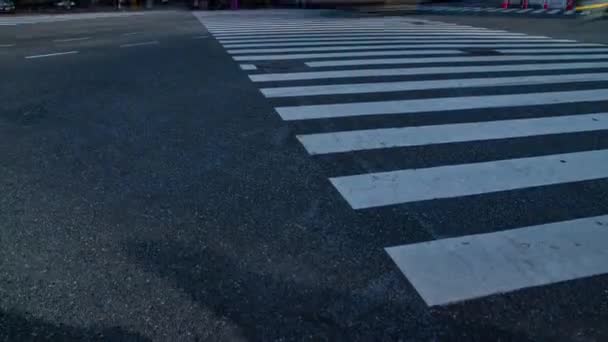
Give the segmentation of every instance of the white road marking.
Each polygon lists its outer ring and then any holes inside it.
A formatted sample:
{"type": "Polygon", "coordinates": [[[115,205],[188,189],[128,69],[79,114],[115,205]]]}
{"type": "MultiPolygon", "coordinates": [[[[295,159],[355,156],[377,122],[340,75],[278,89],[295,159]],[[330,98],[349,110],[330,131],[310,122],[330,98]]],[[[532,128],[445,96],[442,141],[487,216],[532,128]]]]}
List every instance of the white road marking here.
{"type": "Polygon", "coordinates": [[[159,44],[159,41],[150,41],[146,42],[143,42],[126,44],[120,45],[121,48],[136,47],[140,46],[157,45],[159,44]]]}
{"type": "Polygon", "coordinates": [[[316,36],[320,38],[325,37],[340,36],[344,37],[349,36],[370,36],[379,35],[383,36],[394,35],[399,35],[415,37],[419,37],[438,36],[447,38],[450,37],[517,37],[524,36],[524,34],[517,33],[505,33],[483,32],[475,32],[473,33],[453,31],[445,32],[410,32],[399,30],[391,30],[379,31],[375,33],[365,30],[359,30],[361,31],[337,32],[323,31],[316,33],[312,32],[291,34],[287,33],[278,33],[262,35],[258,35],[247,33],[236,35],[223,35],[215,34],[213,35],[219,39],[224,40],[229,38],[236,39],[248,39],[261,38],[265,39],[280,38],[305,38],[314,39],[316,36]]]}
{"type": "Polygon", "coordinates": [[[0,48],[6,48],[13,47],[16,45],[14,44],[0,44],[0,48]]]}
{"type": "Polygon", "coordinates": [[[508,9],[501,11],[504,13],[510,13],[518,10],[516,8],[514,9],[508,9]]]}
{"type": "Polygon", "coordinates": [[[420,58],[399,58],[377,59],[364,59],[338,60],[307,62],[305,64],[310,67],[346,66],[365,65],[405,64],[449,63],[454,62],[487,62],[510,61],[543,61],[576,60],[603,59],[608,58],[608,54],[574,54],[570,55],[529,55],[525,56],[511,55],[484,56],[446,57],[420,58]]]}
{"type": "Polygon", "coordinates": [[[210,37],[207,35],[202,35],[193,37],[191,38],[195,40],[201,39],[204,39],[210,37]]]}
{"type": "Polygon", "coordinates": [[[26,56],[25,59],[33,59],[51,57],[65,55],[76,54],[80,52],[76,51],[68,51],[66,52],[60,52],[56,53],[44,54],[38,55],[26,56]]]}
{"type": "Polygon", "coordinates": [[[260,89],[263,95],[268,98],[303,96],[336,95],[341,94],[360,94],[386,92],[411,91],[441,89],[453,89],[471,87],[494,87],[524,85],[559,84],[563,83],[608,81],[608,73],[592,73],[523,76],[480,78],[450,79],[418,81],[375,82],[365,83],[337,84],[305,86],[284,87],[264,88],[260,89]]]}
{"type": "Polygon", "coordinates": [[[555,9],[550,11],[549,10],[548,14],[556,14],[562,11],[560,10],[562,9],[555,9]]]}
{"type": "Polygon", "coordinates": [[[240,64],[240,68],[243,70],[257,70],[257,69],[256,65],[250,64],[240,64]]]}
{"type": "Polygon", "coordinates": [[[470,34],[471,35],[498,35],[511,34],[503,31],[475,30],[445,29],[445,30],[406,29],[385,29],[348,28],[350,29],[331,29],[309,30],[273,30],[266,32],[252,31],[241,31],[234,33],[222,33],[212,32],[214,36],[223,38],[248,36],[269,38],[290,35],[302,35],[306,33],[310,35],[342,34],[343,33],[391,33],[414,34],[432,34],[439,35],[444,34],[459,33],[462,35],[470,34]]]}
{"type": "Polygon", "coordinates": [[[215,35],[249,34],[264,35],[268,33],[272,34],[279,33],[295,33],[308,32],[312,33],[319,32],[324,32],[363,31],[378,31],[382,32],[388,30],[388,31],[419,32],[448,32],[456,30],[463,32],[496,32],[505,33],[505,30],[492,30],[484,28],[464,28],[456,26],[446,27],[433,27],[429,28],[419,27],[392,27],[388,28],[382,25],[376,26],[364,26],[329,26],[307,27],[291,27],[269,28],[260,27],[244,29],[228,29],[224,30],[210,29],[210,31],[215,35]]]}
{"type": "Polygon", "coordinates": [[[566,48],[554,49],[498,49],[497,51],[501,53],[507,54],[512,53],[522,54],[529,53],[573,53],[582,52],[591,53],[604,52],[608,52],[608,48],[566,48]]]}
{"type": "Polygon", "coordinates": [[[52,41],[57,42],[59,43],[62,42],[67,42],[82,41],[91,39],[91,37],[78,37],[76,38],[57,39],[52,41]]]}
{"type": "Polygon", "coordinates": [[[516,94],[434,98],[426,99],[400,100],[314,105],[299,106],[277,107],[276,110],[283,120],[301,120],[372,115],[405,114],[440,111],[469,110],[474,109],[544,105],[608,100],[608,89],[548,92],[516,94]]]}
{"type": "Polygon", "coordinates": [[[516,12],[519,13],[523,13],[521,14],[525,13],[530,12],[534,10],[533,8],[526,8],[528,9],[523,9],[516,12]]]}
{"type": "Polygon", "coordinates": [[[400,50],[396,51],[381,51],[359,52],[320,53],[298,54],[256,55],[238,56],[232,57],[236,61],[256,61],[261,60],[263,61],[276,60],[309,59],[320,58],[355,57],[369,56],[414,55],[446,55],[463,54],[464,52],[456,50],[400,50]]]}
{"type": "Polygon", "coordinates": [[[300,135],[296,136],[309,153],[313,155],[401,147],[421,146],[426,145],[524,137],[533,136],[603,130],[608,130],[608,113],[590,114],[540,118],[452,124],[379,129],[359,130],[300,135]]]}
{"type": "Polygon", "coordinates": [[[451,198],[565,183],[608,178],[608,150],[593,151],[559,154],[545,156],[445,166],[374,173],[330,178],[332,183],[353,209],[361,209],[436,199],[451,198]]]}
{"type": "Polygon", "coordinates": [[[129,32],[127,33],[123,33],[120,35],[125,36],[129,36],[141,34],[144,32],[129,32]]]}
{"type": "MultiPolygon", "coordinates": [[[[481,36],[466,36],[442,37],[428,36],[424,37],[405,35],[400,33],[392,34],[386,34],[382,33],[376,34],[371,33],[367,34],[366,33],[353,35],[334,35],[318,37],[307,36],[296,38],[260,38],[238,39],[217,39],[221,44],[250,43],[282,43],[303,42],[314,43],[324,41],[352,41],[376,39],[397,40],[409,40],[418,41],[421,43],[441,40],[451,42],[488,40],[489,37],[481,36]]],[[[516,36],[506,35],[502,36],[490,37],[493,41],[514,40],[512,39],[523,40],[536,41],[540,39],[553,39],[543,36],[516,36]]],[[[558,42],[560,40],[552,40],[558,42]]]]}
{"type": "Polygon", "coordinates": [[[387,248],[386,250],[395,263],[416,289],[428,306],[442,305],[525,288],[550,284],[608,273],[608,215],[573,220],[490,233],[471,235],[387,248]]]}
{"type": "Polygon", "coordinates": [[[546,11],[546,9],[539,9],[532,12],[534,14],[542,13],[546,11]]]}
{"type": "MultiPolygon", "coordinates": [[[[353,25],[338,23],[301,23],[282,24],[238,25],[227,25],[221,26],[205,25],[209,31],[218,33],[229,32],[237,32],[253,30],[261,30],[265,31],[290,29],[309,30],[313,29],[348,28],[359,28],[382,29],[386,29],[388,24],[379,22],[373,23],[356,23],[353,25]]],[[[486,30],[489,29],[477,27],[456,25],[435,25],[428,27],[417,25],[405,24],[407,25],[399,25],[399,28],[408,29],[426,29],[428,30],[435,29],[439,30],[444,29],[463,29],[486,30]]]]}
{"type": "Polygon", "coordinates": [[[276,43],[253,43],[233,44],[231,43],[223,44],[224,48],[230,49],[235,48],[247,48],[270,47],[314,46],[324,46],[347,45],[370,44],[385,44],[389,43],[400,44],[433,44],[431,43],[440,44],[446,43],[449,44],[453,44],[457,43],[462,44],[479,44],[480,46],[484,43],[489,44],[516,43],[527,43],[531,44],[542,43],[573,43],[576,41],[563,39],[545,39],[529,40],[518,38],[519,39],[486,40],[482,39],[472,40],[471,39],[457,40],[452,39],[448,40],[408,40],[404,39],[378,40],[368,40],[354,41],[348,40],[346,41],[336,40],[321,42],[298,42],[276,43]]]}
{"type": "MultiPolygon", "coordinates": [[[[476,48],[480,47],[485,48],[527,48],[550,47],[583,47],[602,46],[602,44],[588,43],[567,43],[563,44],[559,43],[555,44],[551,43],[538,44],[534,43],[527,43],[523,44],[513,43],[476,44],[467,43],[461,44],[402,44],[397,43],[388,45],[367,45],[345,46],[302,47],[286,48],[240,49],[231,49],[226,51],[230,54],[245,54],[268,53],[310,52],[319,51],[340,51],[363,50],[378,50],[401,49],[417,49],[422,50],[426,49],[449,48],[476,48]]],[[[509,50],[501,50],[504,51],[511,51],[509,50]]]]}
{"type": "Polygon", "coordinates": [[[323,79],[361,77],[395,76],[418,75],[446,74],[469,73],[480,73],[514,71],[533,71],[556,70],[590,69],[603,68],[608,68],[608,62],[597,62],[579,63],[566,62],[562,63],[546,63],[506,65],[474,66],[425,67],[417,68],[366,69],[311,72],[279,73],[274,73],[254,75],[248,77],[254,82],[283,81],[323,79]]]}

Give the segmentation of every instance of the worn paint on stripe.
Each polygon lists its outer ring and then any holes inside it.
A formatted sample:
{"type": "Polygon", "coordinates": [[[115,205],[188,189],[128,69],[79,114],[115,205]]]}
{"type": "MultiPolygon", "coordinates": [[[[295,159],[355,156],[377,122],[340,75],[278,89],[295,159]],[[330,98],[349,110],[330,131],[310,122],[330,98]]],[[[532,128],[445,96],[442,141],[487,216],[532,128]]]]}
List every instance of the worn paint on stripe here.
{"type": "Polygon", "coordinates": [[[25,59],[34,59],[59,56],[67,55],[76,54],[79,52],[77,51],[69,51],[67,52],[63,52],[44,54],[38,55],[26,56],[25,59]]]}
{"type": "Polygon", "coordinates": [[[284,73],[274,73],[254,75],[249,76],[253,82],[284,81],[322,79],[391,76],[426,75],[438,74],[479,73],[521,71],[569,70],[582,69],[589,69],[608,68],[608,62],[597,62],[579,63],[565,62],[563,63],[546,63],[506,65],[476,66],[423,67],[417,68],[366,69],[306,72],[284,73]]]}
{"type": "Polygon", "coordinates": [[[589,114],[540,118],[508,120],[454,124],[377,129],[347,131],[301,135],[296,136],[311,155],[347,152],[398,147],[408,147],[438,144],[511,138],[603,130],[608,130],[608,113],[589,114]]]}
{"type": "Polygon", "coordinates": [[[240,68],[243,70],[257,70],[257,69],[256,65],[250,64],[240,64],[240,68]]]}
{"type": "Polygon", "coordinates": [[[147,42],[142,42],[126,44],[120,45],[121,48],[135,47],[144,46],[154,45],[158,45],[160,43],[157,41],[149,41],[147,42]]]}
{"type": "Polygon", "coordinates": [[[409,100],[379,101],[299,106],[277,107],[276,110],[283,120],[301,120],[342,117],[349,117],[369,115],[404,114],[441,111],[465,110],[487,108],[513,107],[556,104],[608,100],[608,89],[553,92],[547,92],[499,95],[451,97],[409,100]]]}
{"type": "Polygon", "coordinates": [[[409,64],[445,63],[462,62],[487,62],[510,61],[548,61],[579,60],[602,59],[608,58],[608,54],[573,54],[571,55],[525,55],[527,56],[515,55],[481,56],[449,57],[417,58],[390,58],[368,59],[361,59],[341,60],[327,61],[305,62],[306,65],[310,67],[348,66],[363,65],[409,64]]]}
{"type": "Polygon", "coordinates": [[[67,42],[82,41],[91,39],[91,37],[78,37],[74,38],[58,39],[54,40],[54,42],[62,43],[63,42],[67,42]]]}
{"type": "Polygon", "coordinates": [[[332,183],[354,210],[413,202],[484,194],[565,183],[599,179],[608,177],[608,150],[582,152],[476,163],[374,173],[331,178],[332,183]]]}

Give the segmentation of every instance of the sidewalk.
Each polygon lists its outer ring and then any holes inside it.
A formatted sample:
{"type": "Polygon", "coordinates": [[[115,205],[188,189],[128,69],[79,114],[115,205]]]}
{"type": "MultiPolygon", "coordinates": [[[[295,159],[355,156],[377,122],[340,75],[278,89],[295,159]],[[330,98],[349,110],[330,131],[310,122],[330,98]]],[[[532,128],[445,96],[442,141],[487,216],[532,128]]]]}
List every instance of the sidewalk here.
{"type": "Polygon", "coordinates": [[[464,2],[450,3],[439,3],[394,5],[376,6],[367,6],[355,8],[360,13],[384,15],[399,15],[417,13],[465,14],[496,16],[521,16],[544,17],[557,17],[561,16],[574,17],[580,15],[587,15],[592,14],[591,9],[586,6],[582,6],[577,9],[568,10],[556,8],[543,8],[530,4],[530,8],[521,8],[519,4],[512,4],[507,8],[501,8],[498,0],[495,6],[479,6],[479,2],[473,3],[464,2]]]}

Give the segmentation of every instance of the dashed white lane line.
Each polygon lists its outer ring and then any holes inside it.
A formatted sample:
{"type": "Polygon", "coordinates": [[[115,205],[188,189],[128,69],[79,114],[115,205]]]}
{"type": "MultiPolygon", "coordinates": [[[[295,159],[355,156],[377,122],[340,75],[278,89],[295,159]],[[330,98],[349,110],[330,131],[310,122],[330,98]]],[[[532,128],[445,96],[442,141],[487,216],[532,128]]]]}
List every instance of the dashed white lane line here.
{"type": "Polygon", "coordinates": [[[251,64],[240,64],[240,68],[243,70],[257,70],[257,67],[255,65],[251,64]]]}
{"type": "Polygon", "coordinates": [[[0,44],[0,48],[6,48],[13,47],[16,45],[14,44],[0,44]]]}
{"type": "Polygon", "coordinates": [[[208,38],[210,36],[206,35],[199,35],[201,36],[196,36],[191,39],[194,39],[195,40],[208,38]]]}
{"type": "Polygon", "coordinates": [[[91,37],[77,37],[73,38],[57,39],[53,40],[53,42],[61,43],[62,42],[67,42],[82,41],[91,39],[91,37]]]}
{"type": "Polygon", "coordinates": [[[33,59],[50,57],[66,55],[74,54],[78,54],[80,52],[76,51],[68,51],[66,52],[62,52],[46,54],[36,55],[26,56],[25,59],[33,59]]]}
{"type": "Polygon", "coordinates": [[[123,33],[120,35],[125,36],[130,36],[140,34],[144,32],[129,32],[127,33],[123,33]]]}
{"type": "Polygon", "coordinates": [[[150,41],[146,42],[144,42],[125,44],[119,46],[122,48],[135,47],[139,46],[158,45],[159,43],[159,41],[150,41]]]}

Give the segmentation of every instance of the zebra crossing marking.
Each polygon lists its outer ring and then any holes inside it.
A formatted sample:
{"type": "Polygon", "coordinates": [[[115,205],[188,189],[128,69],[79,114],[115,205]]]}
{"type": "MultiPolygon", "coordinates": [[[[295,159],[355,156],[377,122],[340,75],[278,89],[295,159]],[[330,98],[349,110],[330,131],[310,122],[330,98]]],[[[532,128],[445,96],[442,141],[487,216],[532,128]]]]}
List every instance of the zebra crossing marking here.
{"type": "Polygon", "coordinates": [[[599,216],[483,234],[471,235],[387,248],[386,250],[395,263],[416,289],[427,305],[431,306],[442,305],[537,286],[545,285],[608,273],[608,250],[605,245],[608,240],[608,216],[599,216]]]}
{"type": "Polygon", "coordinates": [[[254,82],[286,81],[324,79],[373,77],[386,76],[436,75],[465,73],[469,74],[478,73],[500,72],[515,71],[537,71],[560,70],[591,69],[608,68],[608,62],[595,62],[581,63],[565,62],[563,63],[527,64],[475,66],[425,67],[398,68],[378,69],[365,69],[326,71],[301,72],[287,73],[273,73],[249,75],[249,78],[254,82]]]}
{"type": "Polygon", "coordinates": [[[491,108],[532,106],[583,102],[608,101],[608,89],[596,89],[592,90],[564,91],[498,95],[470,96],[444,97],[427,99],[401,100],[345,103],[332,104],[278,107],[275,109],[284,121],[361,116],[368,115],[402,115],[415,113],[434,112],[448,112],[458,110],[483,109],[491,108]]]}
{"type": "MultiPolygon", "coordinates": [[[[313,70],[275,73],[253,73],[248,76],[254,82],[287,82],[278,86],[272,84],[259,89],[268,98],[284,98],[281,103],[293,104],[293,100],[307,97],[305,105],[274,106],[282,120],[293,121],[365,116],[439,113],[447,117],[457,110],[477,110],[500,108],[516,111],[523,106],[536,106],[534,110],[556,104],[605,104],[608,99],[608,88],[584,89],[586,82],[606,82],[608,73],[597,69],[608,68],[608,49],[601,45],[473,28],[460,32],[451,32],[439,26],[434,29],[414,27],[413,21],[403,22],[384,19],[357,21],[325,19],[328,25],[313,24],[307,19],[298,20],[297,16],[267,25],[263,21],[236,20],[229,22],[215,21],[210,30],[236,61],[250,58],[254,61],[299,60],[313,70]],[[318,104],[313,96],[344,94],[366,94],[407,91],[524,85],[569,84],[574,82],[582,84],[580,89],[568,91],[544,91],[490,95],[459,96],[330,103],[318,104]],[[457,75],[440,80],[380,81],[362,83],[354,78],[423,75],[457,75]],[[431,56],[430,50],[456,48],[490,48],[501,54],[483,56],[468,54],[431,56]],[[481,77],[481,73],[539,72],[560,70],[559,74],[481,77]],[[419,56],[389,57],[402,51],[425,52],[419,56]],[[382,23],[389,23],[394,27],[403,27],[402,31],[381,30],[382,23]],[[404,64],[409,66],[362,69],[358,67],[404,64]],[[289,22],[289,28],[279,31],[277,25],[289,22]],[[381,58],[358,58],[360,53],[381,58]],[[307,80],[303,85],[286,83],[307,80]],[[334,84],[327,82],[333,79],[344,79],[334,84]],[[241,23],[242,27],[231,27],[231,23],[241,23]],[[432,66],[438,62],[452,65],[432,66]]],[[[599,229],[599,222],[608,227],[607,217],[596,217],[477,235],[390,247],[386,251],[428,305],[442,305],[503,292],[607,273],[605,243],[608,239],[606,227],[599,229]]],[[[608,150],[592,150],[470,163],[330,177],[330,182],[352,208],[356,210],[439,199],[457,198],[577,182],[608,179],[608,150]]],[[[489,145],[491,140],[608,131],[608,113],[547,113],[541,117],[414,126],[364,129],[295,135],[310,155],[320,155],[389,149],[399,147],[422,147],[475,141],[489,145]]],[[[537,10],[510,9],[531,14],[537,10]]],[[[496,9],[473,9],[468,11],[487,11],[496,9]]],[[[423,21],[430,25],[439,25],[431,21],[423,21]]]]}
{"type": "Polygon", "coordinates": [[[608,48],[557,48],[553,49],[507,49],[509,50],[503,49],[499,49],[495,50],[501,53],[505,54],[512,53],[525,53],[523,54],[532,53],[572,53],[585,52],[589,53],[598,52],[608,52],[608,48]]]}
{"type": "Polygon", "coordinates": [[[306,66],[313,67],[346,66],[369,65],[404,64],[421,64],[440,63],[463,62],[487,62],[518,61],[555,61],[578,60],[603,59],[608,58],[608,54],[571,54],[567,55],[528,55],[524,56],[512,55],[480,56],[470,57],[466,56],[462,57],[443,57],[421,58],[392,58],[360,59],[336,60],[325,61],[305,62],[306,66]]]}
{"type": "Polygon", "coordinates": [[[233,56],[234,61],[261,61],[284,60],[304,59],[327,58],[355,57],[380,56],[424,55],[453,55],[464,54],[464,52],[458,50],[439,49],[435,50],[406,50],[376,51],[354,52],[317,53],[288,54],[258,55],[233,56]]]}
{"type": "MultiPolygon", "coordinates": [[[[388,45],[366,45],[348,46],[312,47],[280,48],[246,49],[230,49],[226,51],[230,54],[245,54],[268,53],[308,52],[321,51],[340,51],[363,50],[381,50],[402,49],[406,48],[411,49],[419,49],[421,50],[433,48],[470,48],[474,47],[493,48],[522,48],[545,47],[565,48],[568,47],[583,47],[602,46],[602,44],[586,43],[569,43],[558,44],[551,43],[541,44],[529,43],[525,44],[511,43],[477,44],[473,43],[455,44],[402,44],[397,43],[388,45]]],[[[606,51],[607,49],[603,49],[598,52],[606,51]]],[[[512,50],[503,50],[507,52],[512,50]]]]}
{"type": "Polygon", "coordinates": [[[257,66],[252,64],[240,64],[240,68],[243,70],[257,70],[257,66]]]}
{"type": "Polygon", "coordinates": [[[608,113],[594,113],[596,114],[574,115],[553,117],[494,121],[423,126],[360,130],[300,135],[296,136],[310,155],[337,153],[398,147],[407,147],[462,142],[502,139],[555,134],[608,130],[608,113]]]}
{"type": "Polygon", "coordinates": [[[454,40],[439,40],[399,39],[394,39],[390,40],[374,40],[346,41],[336,40],[321,42],[298,42],[270,43],[253,43],[231,44],[233,43],[223,44],[224,48],[229,49],[259,48],[264,47],[283,47],[306,46],[312,45],[315,46],[343,46],[363,44],[385,44],[389,43],[398,44],[410,44],[414,43],[421,44],[457,44],[479,44],[479,46],[485,46],[489,44],[516,43],[524,44],[549,43],[573,43],[573,41],[565,39],[560,40],[544,39],[531,40],[519,39],[506,39],[498,41],[494,40],[488,40],[480,39],[476,40],[472,39],[454,40]]]}
{"type": "MultiPolygon", "coordinates": [[[[284,38],[259,38],[257,37],[245,39],[237,38],[236,39],[230,38],[218,39],[218,41],[226,46],[226,44],[243,43],[276,43],[305,42],[310,43],[326,41],[352,41],[376,39],[380,38],[384,40],[412,40],[420,42],[442,40],[444,41],[449,38],[448,42],[470,40],[471,41],[488,40],[488,37],[483,36],[479,37],[475,36],[449,37],[437,36],[439,37],[431,36],[422,37],[404,35],[400,33],[395,34],[391,33],[384,34],[380,33],[371,33],[367,34],[357,34],[321,36],[310,36],[298,37],[290,39],[284,38]]],[[[498,40],[502,41],[509,40],[523,40],[536,42],[540,39],[549,39],[548,37],[542,36],[512,36],[508,34],[507,35],[490,37],[494,40],[498,40]]],[[[565,40],[551,40],[557,42],[562,42],[565,40]]]]}
{"type": "Polygon", "coordinates": [[[388,92],[411,91],[442,89],[450,89],[480,87],[493,87],[527,85],[557,84],[577,82],[589,82],[608,81],[608,73],[580,73],[576,74],[542,75],[536,76],[493,77],[489,78],[473,78],[419,81],[374,82],[366,83],[342,84],[285,87],[263,88],[259,90],[268,98],[288,97],[299,96],[312,96],[346,94],[358,94],[388,92]]]}
{"type": "Polygon", "coordinates": [[[353,209],[361,209],[429,200],[460,197],[558,184],[608,178],[608,150],[600,150],[543,156],[426,168],[391,171],[329,178],[331,182],[353,209]]]}

